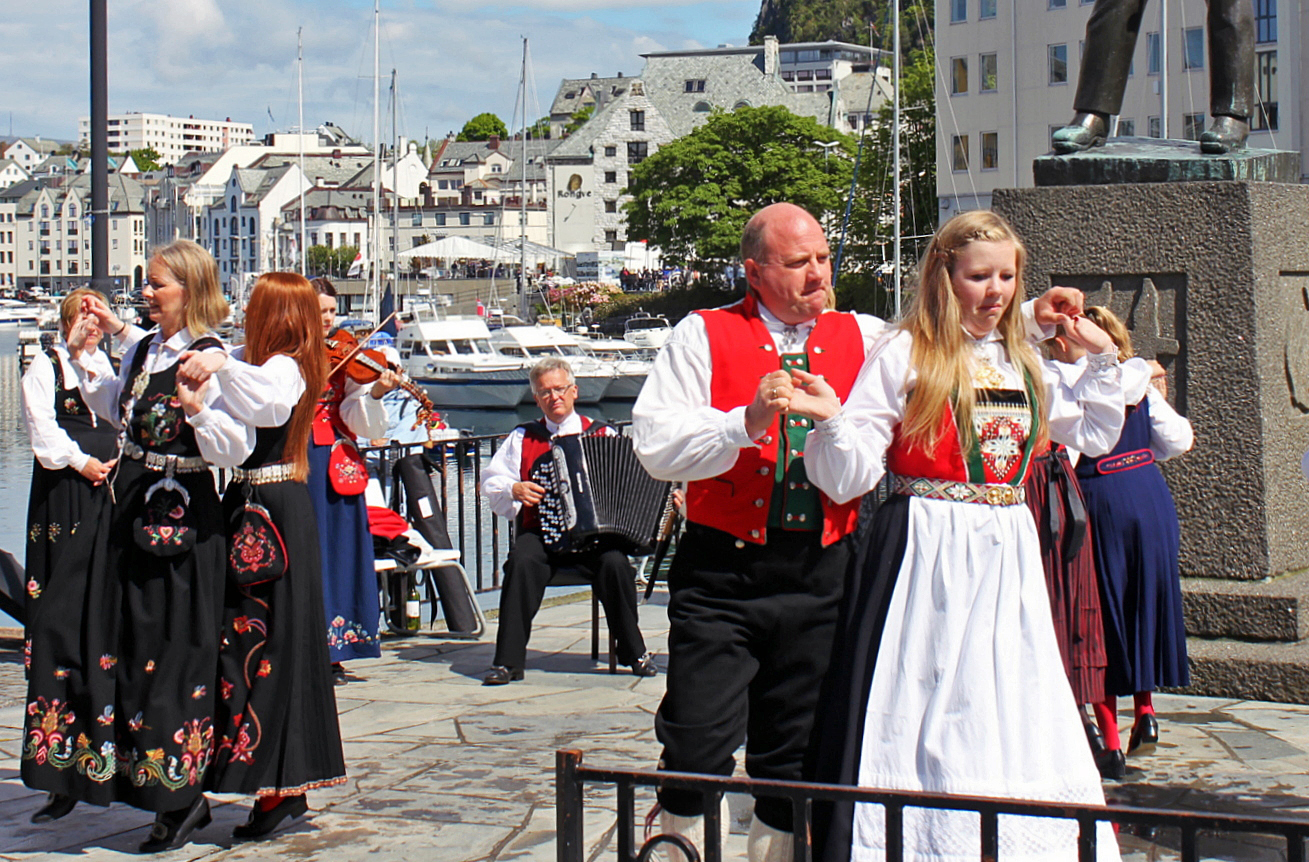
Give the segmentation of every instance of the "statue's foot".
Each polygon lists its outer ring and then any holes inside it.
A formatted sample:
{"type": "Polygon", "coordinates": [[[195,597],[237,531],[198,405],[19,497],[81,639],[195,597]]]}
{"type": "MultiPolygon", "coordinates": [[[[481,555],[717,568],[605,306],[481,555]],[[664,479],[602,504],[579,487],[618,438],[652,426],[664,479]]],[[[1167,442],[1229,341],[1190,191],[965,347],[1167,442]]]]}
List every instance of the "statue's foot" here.
{"type": "Polygon", "coordinates": [[[1200,148],[1202,153],[1211,154],[1225,154],[1244,148],[1250,130],[1248,121],[1238,117],[1220,115],[1215,117],[1211,128],[1200,136],[1200,148]]]}
{"type": "Polygon", "coordinates": [[[1100,146],[1105,143],[1107,132],[1107,118],[1101,114],[1088,112],[1078,112],[1072,122],[1054,133],[1052,143],[1054,151],[1059,154],[1068,154],[1083,151],[1095,146],[1100,146]]]}

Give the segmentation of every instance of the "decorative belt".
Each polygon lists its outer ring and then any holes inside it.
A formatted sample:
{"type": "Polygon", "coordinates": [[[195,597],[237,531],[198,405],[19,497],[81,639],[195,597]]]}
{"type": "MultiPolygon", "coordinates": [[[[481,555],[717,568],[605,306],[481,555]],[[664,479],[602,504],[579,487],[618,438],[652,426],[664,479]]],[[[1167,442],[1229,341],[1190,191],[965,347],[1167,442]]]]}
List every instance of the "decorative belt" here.
{"type": "Polygon", "coordinates": [[[238,467],[231,469],[232,479],[237,482],[243,482],[253,485],[269,484],[291,480],[295,464],[291,462],[278,462],[261,467],[250,469],[245,469],[238,467]]]}
{"type": "Polygon", "coordinates": [[[1154,463],[1155,459],[1150,449],[1139,449],[1113,456],[1108,456],[1095,459],[1089,466],[1094,469],[1094,474],[1105,475],[1144,467],[1154,463]]]}
{"type": "Polygon", "coordinates": [[[131,441],[124,441],[122,449],[122,454],[134,460],[141,460],[148,469],[166,473],[170,475],[175,474],[197,473],[209,470],[210,466],[203,458],[198,456],[184,457],[173,455],[166,455],[144,449],[131,441]]]}
{"type": "Polygon", "coordinates": [[[893,475],[891,493],[944,500],[952,502],[969,503],[997,506],[1008,506],[1025,504],[1026,498],[1025,487],[1005,484],[985,484],[933,478],[893,475]]]}

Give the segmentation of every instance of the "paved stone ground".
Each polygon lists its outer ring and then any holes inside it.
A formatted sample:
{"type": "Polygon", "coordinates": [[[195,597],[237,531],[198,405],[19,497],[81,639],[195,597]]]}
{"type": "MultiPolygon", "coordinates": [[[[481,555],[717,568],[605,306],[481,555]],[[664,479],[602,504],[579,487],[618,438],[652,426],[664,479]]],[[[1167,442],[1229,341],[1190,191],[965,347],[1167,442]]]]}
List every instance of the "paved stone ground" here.
{"type": "MultiPolygon", "coordinates": [[[[589,659],[589,602],[576,601],[545,608],[538,617],[526,681],[499,688],[481,687],[480,676],[491,660],[493,630],[477,644],[424,637],[387,642],[382,659],[352,663],[352,680],[337,691],[350,782],[339,789],[311,793],[312,814],[263,844],[232,844],[230,829],[244,820],[248,801],[239,797],[217,797],[212,825],[197,833],[193,844],[165,856],[170,860],[334,859],[549,862],[555,857],[553,755],[561,747],[582,747],[589,764],[649,769],[659,754],[651,722],[663,691],[663,677],[611,676],[589,659]]],[[[1292,814],[1309,819],[1309,707],[1169,695],[1156,697],[1164,738],[1155,757],[1131,765],[1126,781],[1106,788],[1113,800],[1151,806],[1292,814]]],[[[149,815],[121,805],[106,810],[84,806],[54,826],[35,827],[27,822],[42,797],[23,787],[17,775],[24,688],[18,643],[0,640],[0,860],[68,859],[113,860],[131,853],[148,832],[149,815]]],[[[586,838],[589,861],[614,857],[613,789],[599,788],[587,792],[586,838]]],[[[1205,857],[1241,860],[1285,859],[1277,841],[1205,839],[1199,847],[1205,857]]],[[[1176,858],[1177,836],[1123,835],[1119,838],[1128,862],[1176,858]]],[[[652,649],[663,649],[668,628],[660,592],[642,611],[642,622],[652,649]]],[[[726,846],[729,858],[744,857],[740,823],[726,846]]],[[[638,790],[637,812],[646,811],[654,799],[638,790]]],[[[733,800],[734,815],[747,810],[743,800],[733,800]]]]}

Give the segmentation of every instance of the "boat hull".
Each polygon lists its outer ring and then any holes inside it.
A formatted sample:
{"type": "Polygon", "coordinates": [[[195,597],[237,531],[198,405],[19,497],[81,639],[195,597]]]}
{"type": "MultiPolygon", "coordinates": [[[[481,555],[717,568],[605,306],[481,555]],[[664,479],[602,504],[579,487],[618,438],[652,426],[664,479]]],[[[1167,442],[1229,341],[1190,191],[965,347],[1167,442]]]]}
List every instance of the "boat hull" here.
{"type": "Polygon", "coordinates": [[[422,386],[438,409],[447,407],[466,408],[514,408],[525,398],[531,399],[527,371],[520,372],[482,372],[448,373],[415,377],[415,382],[422,386]]]}

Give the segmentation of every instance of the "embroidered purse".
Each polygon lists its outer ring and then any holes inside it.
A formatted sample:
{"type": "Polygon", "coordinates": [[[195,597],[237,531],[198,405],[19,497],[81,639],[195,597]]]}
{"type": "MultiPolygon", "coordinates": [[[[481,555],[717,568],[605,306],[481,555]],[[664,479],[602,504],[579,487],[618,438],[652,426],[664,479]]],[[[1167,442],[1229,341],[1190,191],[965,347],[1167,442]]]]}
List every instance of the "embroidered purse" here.
{"type": "Polygon", "coordinates": [[[363,494],[367,487],[368,475],[366,463],[356,447],[348,441],[338,439],[332,446],[329,456],[328,472],[331,486],[339,494],[345,496],[354,496],[363,494]]]}
{"type": "Polygon", "coordinates": [[[233,582],[240,586],[251,586],[277,580],[286,573],[288,561],[285,545],[266,508],[247,499],[244,505],[234,511],[230,526],[228,548],[228,573],[233,582]]]}
{"type": "Polygon", "coordinates": [[[133,521],[133,536],[138,547],[155,556],[169,557],[188,552],[194,548],[196,541],[196,528],[193,515],[189,511],[190,497],[189,492],[169,475],[153,484],[146,492],[141,512],[133,521]]]}

